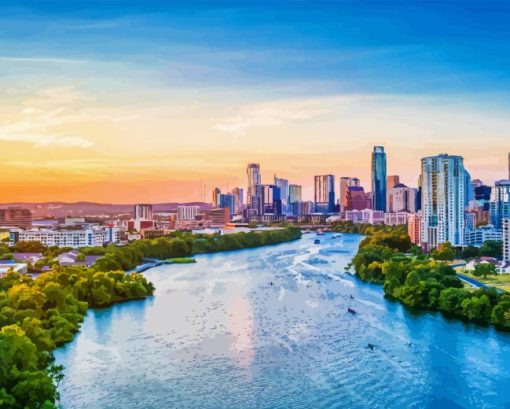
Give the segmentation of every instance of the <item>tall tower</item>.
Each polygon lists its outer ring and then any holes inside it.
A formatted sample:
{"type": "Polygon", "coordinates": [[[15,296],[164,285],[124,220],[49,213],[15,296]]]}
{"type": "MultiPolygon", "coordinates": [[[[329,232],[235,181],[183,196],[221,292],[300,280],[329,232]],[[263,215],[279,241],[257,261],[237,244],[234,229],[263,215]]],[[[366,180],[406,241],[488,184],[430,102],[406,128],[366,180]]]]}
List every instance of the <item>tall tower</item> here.
{"type": "Polygon", "coordinates": [[[422,204],[422,244],[427,251],[447,241],[456,246],[464,245],[465,225],[464,209],[465,205],[466,173],[461,156],[451,156],[444,153],[436,156],[426,157],[421,160],[422,204]]]}
{"type": "Polygon", "coordinates": [[[314,199],[315,203],[316,211],[322,213],[331,213],[335,211],[335,202],[334,175],[320,175],[314,177],[314,199]]]}
{"type": "Polygon", "coordinates": [[[376,210],[386,211],[386,156],[383,146],[375,146],[372,155],[372,167],[371,171],[372,179],[373,208],[376,210]]]}
{"type": "Polygon", "coordinates": [[[247,204],[251,206],[252,198],[255,194],[255,186],[261,184],[260,165],[255,163],[249,163],[247,167],[247,204]]]}

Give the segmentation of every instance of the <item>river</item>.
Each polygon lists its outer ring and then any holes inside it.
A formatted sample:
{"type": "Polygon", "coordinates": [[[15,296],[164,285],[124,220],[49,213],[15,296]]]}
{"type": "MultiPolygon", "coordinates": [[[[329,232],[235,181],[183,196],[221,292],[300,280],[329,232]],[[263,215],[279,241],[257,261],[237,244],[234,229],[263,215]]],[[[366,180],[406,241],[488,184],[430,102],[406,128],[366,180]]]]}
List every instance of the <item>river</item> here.
{"type": "Polygon", "coordinates": [[[499,408],[510,408],[510,336],[492,329],[445,319],[438,313],[413,314],[397,303],[385,300],[381,286],[362,283],[343,271],[357,249],[361,236],[347,234],[318,236],[306,233],[301,240],[269,247],[198,256],[195,264],[159,266],[143,273],[156,285],[155,296],[150,299],[119,304],[107,309],[89,311],[80,332],[73,341],[55,351],[56,362],[65,366],[65,378],[59,385],[62,408],[124,408],[222,408],[499,408]],[[347,313],[347,306],[356,309],[357,315],[347,313]],[[321,244],[312,243],[319,237],[321,244]]]}

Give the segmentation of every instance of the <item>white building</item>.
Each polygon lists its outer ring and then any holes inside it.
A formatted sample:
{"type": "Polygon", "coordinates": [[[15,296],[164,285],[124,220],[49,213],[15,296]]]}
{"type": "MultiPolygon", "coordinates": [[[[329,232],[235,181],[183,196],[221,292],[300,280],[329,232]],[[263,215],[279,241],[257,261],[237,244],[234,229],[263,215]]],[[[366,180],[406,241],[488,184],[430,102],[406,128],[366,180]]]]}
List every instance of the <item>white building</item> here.
{"type": "Polygon", "coordinates": [[[194,220],[196,215],[200,214],[200,206],[192,205],[181,205],[177,207],[177,220],[181,221],[184,220],[194,220]]]}
{"type": "Polygon", "coordinates": [[[120,232],[118,228],[114,227],[104,227],[93,229],[84,229],[38,230],[24,230],[12,232],[11,237],[11,245],[21,241],[37,241],[48,247],[53,246],[77,248],[91,246],[101,246],[107,243],[115,243],[120,241],[120,232]]]}
{"type": "Polygon", "coordinates": [[[407,225],[408,216],[408,212],[396,212],[394,213],[385,213],[384,216],[384,224],[391,226],[400,225],[407,225]]]}
{"type": "Polygon", "coordinates": [[[382,224],[384,221],[384,212],[379,210],[367,209],[362,210],[348,210],[344,212],[344,219],[349,221],[353,221],[354,223],[375,224],[382,224]]]}
{"type": "Polygon", "coordinates": [[[448,241],[456,246],[463,245],[465,240],[465,222],[464,218],[466,173],[463,163],[463,158],[459,156],[452,156],[445,154],[423,158],[421,162],[422,200],[422,246],[427,250],[436,247],[440,244],[448,241]]]}
{"type": "Polygon", "coordinates": [[[503,230],[503,261],[509,263],[510,263],[510,219],[503,219],[503,224],[502,222],[503,230]]]}
{"type": "Polygon", "coordinates": [[[490,240],[499,241],[503,240],[503,231],[499,229],[495,229],[493,225],[487,225],[471,230],[466,230],[465,245],[477,246],[481,246],[484,242],[490,240]]]}
{"type": "Polygon", "coordinates": [[[405,185],[400,183],[387,190],[387,211],[391,213],[406,212],[415,213],[416,209],[416,201],[417,189],[408,187],[405,185]]]}

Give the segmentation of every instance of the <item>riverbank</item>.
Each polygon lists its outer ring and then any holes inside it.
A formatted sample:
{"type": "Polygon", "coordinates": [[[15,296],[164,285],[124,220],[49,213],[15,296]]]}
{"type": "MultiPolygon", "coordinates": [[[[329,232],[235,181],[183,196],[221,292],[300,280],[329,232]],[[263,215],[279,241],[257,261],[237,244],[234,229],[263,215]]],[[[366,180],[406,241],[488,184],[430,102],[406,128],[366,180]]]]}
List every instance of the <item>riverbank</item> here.
{"type": "Polygon", "coordinates": [[[375,230],[367,230],[367,236],[360,244],[359,249],[352,262],[357,277],[364,281],[382,284],[386,296],[399,301],[408,307],[422,310],[439,311],[447,316],[484,325],[492,324],[499,330],[510,331],[510,294],[497,291],[494,287],[483,286],[477,289],[466,289],[453,268],[444,262],[434,260],[429,255],[423,254],[419,248],[412,246],[406,231],[403,227],[382,227],[375,230]]]}

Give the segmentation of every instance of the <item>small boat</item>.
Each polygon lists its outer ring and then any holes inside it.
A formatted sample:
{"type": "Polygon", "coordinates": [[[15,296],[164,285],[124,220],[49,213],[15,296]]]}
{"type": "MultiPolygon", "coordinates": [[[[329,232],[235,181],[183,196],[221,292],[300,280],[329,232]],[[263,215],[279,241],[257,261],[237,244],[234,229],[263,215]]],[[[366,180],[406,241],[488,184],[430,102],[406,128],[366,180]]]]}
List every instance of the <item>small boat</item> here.
{"type": "Polygon", "coordinates": [[[355,298],[351,295],[350,294],[350,299],[354,299],[355,298]]]}
{"type": "Polygon", "coordinates": [[[347,309],[348,313],[355,315],[356,313],[357,312],[353,309],[349,307],[347,309]]]}
{"type": "Polygon", "coordinates": [[[314,244],[320,244],[320,240],[316,239],[315,241],[314,239],[314,244]]]}
{"type": "Polygon", "coordinates": [[[368,349],[373,350],[374,350],[375,347],[376,346],[370,343],[368,343],[367,346],[368,349]]]}

